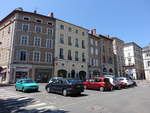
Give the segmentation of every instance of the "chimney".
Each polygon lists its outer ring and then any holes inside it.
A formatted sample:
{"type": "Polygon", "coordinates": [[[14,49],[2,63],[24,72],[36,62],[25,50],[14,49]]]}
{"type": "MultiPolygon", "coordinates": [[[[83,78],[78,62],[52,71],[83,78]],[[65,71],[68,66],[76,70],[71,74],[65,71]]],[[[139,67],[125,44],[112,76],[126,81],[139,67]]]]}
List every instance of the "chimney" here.
{"type": "Polygon", "coordinates": [[[110,38],[110,36],[108,35],[104,35],[108,38],[110,38]]]}
{"type": "Polygon", "coordinates": [[[34,10],[35,15],[37,12],[37,10],[34,10]]]}
{"type": "Polygon", "coordinates": [[[53,18],[54,16],[53,12],[52,12],[48,14],[48,16],[53,18]]]}
{"type": "Polygon", "coordinates": [[[92,29],[91,32],[92,35],[96,35],[96,29],[92,29]]]}

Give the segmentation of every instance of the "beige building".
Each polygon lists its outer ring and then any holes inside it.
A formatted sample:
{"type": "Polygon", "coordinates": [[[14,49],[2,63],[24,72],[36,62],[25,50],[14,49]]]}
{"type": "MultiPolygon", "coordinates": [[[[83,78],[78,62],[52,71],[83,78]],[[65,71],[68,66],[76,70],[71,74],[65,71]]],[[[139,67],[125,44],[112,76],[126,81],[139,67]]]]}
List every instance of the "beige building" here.
{"type": "Polygon", "coordinates": [[[55,45],[55,56],[54,71],[54,75],[56,76],[60,76],[70,78],[82,79],[83,80],[87,78],[88,78],[88,69],[87,65],[88,59],[88,30],[84,28],[77,26],[61,20],[56,19],[56,26],[55,45]]]}
{"type": "Polygon", "coordinates": [[[96,76],[100,76],[101,74],[101,60],[100,62],[101,56],[101,46],[100,39],[99,35],[96,34],[96,29],[94,29],[90,31],[92,32],[90,34],[89,32],[88,47],[89,47],[88,51],[89,49],[88,53],[89,61],[88,59],[88,64],[89,78],[92,78],[96,76]]]}
{"type": "Polygon", "coordinates": [[[113,45],[112,44],[113,40],[108,36],[99,35],[101,43],[100,47],[101,45],[101,51],[100,56],[101,54],[101,61],[100,59],[101,65],[102,75],[114,75],[115,74],[114,65],[114,60],[113,45]]]}
{"type": "Polygon", "coordinates": [[[148,46],[144,47],[142,51],[143,51],[143,57],[144,67],[145,75],[145,79],[150,80],[150,43],[148,46]]]}
{"type": "Polygon", "coordinates": [[[16,79],[23,77],[29,77],[36,81],[45,82],[53,75],[53,58],[54,52],[55,24],[55,20],[53,17],[45,16],[36,13],[36,10],[34,13],[28,12],[23,11],[22,8],[19,8],[10,13],[10,14],[0,21],[0,66],[2,66],[4,70],[3,71],[3,75],[0,82],[12,82],[16,81],[16,79]]]}
{"type": "Polygon", "coordinates": [[[125,60],[124,69],[125,73],[127,77],[130,77],[134,79],[143,79],[145,78],[144,71],[143,59],[142,54],[142,48],[135,43],[133,42],[129,42],[131,43],[125,43],[124,46],[124,62],[125,60]]]}
{"type": "Polygon", "coordinates": [[[112,37],[113,41],[113,45],[114,59],[114,63],[115,67],[114,65],[115,71],[115,76],[123,76],[124,72],[123,68],[124,64],[124,54],[123,49],[124,45],[124,41],[121,40],[116,37],[112,37]]]}

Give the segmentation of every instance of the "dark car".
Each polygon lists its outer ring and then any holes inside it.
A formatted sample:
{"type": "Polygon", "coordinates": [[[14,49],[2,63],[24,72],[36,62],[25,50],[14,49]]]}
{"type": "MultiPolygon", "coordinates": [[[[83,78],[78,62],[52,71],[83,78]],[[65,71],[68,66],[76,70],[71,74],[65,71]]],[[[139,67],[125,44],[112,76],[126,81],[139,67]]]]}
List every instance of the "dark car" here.
{"type": "Polygon", "coordinates": [[[82,91],[83,93],[84,91],[84,87],[83,83],[79,80],[68,79],[59,77],[56,77],[52,78],[49,82],[45,87],[45,88],[48,93],[53,92],[53,93],[57,93],[61,94],[65,96],[69,95],[74,94],[80,95],[82,91]]]}

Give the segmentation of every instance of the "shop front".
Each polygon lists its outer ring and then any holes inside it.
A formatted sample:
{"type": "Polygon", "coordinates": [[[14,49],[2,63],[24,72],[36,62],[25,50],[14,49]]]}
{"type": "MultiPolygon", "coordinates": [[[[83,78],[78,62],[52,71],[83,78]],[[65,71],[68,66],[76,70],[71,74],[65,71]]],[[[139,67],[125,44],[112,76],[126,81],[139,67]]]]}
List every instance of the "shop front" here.
{"type": "Polygon", "coordinates": [[[44,69],[35,69],[35,81],[41,83],[47,83],[50,79],[52,76],[52,69],[48,68],[44,69]]]}
{"type": "Polygon", "coordinates": [[[27,78],[29,74],[29,69],[28,68],[18,67],[17,66],[15,73],[15,80],[22,78],[27,78]]]}

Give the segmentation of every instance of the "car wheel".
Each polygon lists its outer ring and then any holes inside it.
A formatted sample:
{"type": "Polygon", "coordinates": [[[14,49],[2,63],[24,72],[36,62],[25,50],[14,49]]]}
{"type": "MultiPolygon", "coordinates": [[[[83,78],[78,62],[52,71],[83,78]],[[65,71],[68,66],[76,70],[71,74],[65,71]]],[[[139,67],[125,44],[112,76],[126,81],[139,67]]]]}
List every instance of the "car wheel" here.
{"type": "Polygon", "coordinates": [[[87,88],[87,86],[85,84],[84,87],[85,91],[87,88]]]}
{"type": "Polygon", "coordinates": [[[51,89],[49,87],[45,90],[49,93],[51,92],[51,89]]]}
{"type": "Polygon", "coordinates": [[[22,91],[25,92],[25,89],[23,88],[22,87],[22,91]]]}
{"type": "Polygon", "coordinates": [[[102,92],[104,91],[104,87],[100,87],[99,89],[101,93],[102,92]]]}
{"type": "Polygon", "coordinates": [[[63,91],[63,96],[67,96],[67,90],[65,88],[63,91]]]}
{"type": "Polygon", "coordinates": [[[16,86],[16,91],[18,91],[17,87],[16,86]]]}
{"type": "Polygon", "coordinates": [[[121,88],[120,84],[118,87],[118,90],[122,89],[121,88]]]}

